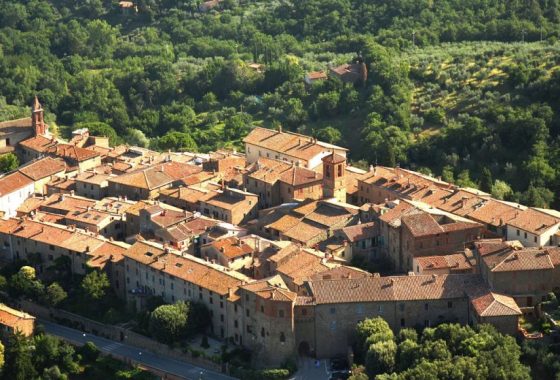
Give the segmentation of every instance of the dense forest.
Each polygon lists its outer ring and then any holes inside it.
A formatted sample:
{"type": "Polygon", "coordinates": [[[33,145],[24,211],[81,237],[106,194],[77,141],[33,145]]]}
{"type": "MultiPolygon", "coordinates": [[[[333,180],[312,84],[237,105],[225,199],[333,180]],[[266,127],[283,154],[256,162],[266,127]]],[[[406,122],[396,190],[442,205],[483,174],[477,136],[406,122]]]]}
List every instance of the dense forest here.
{"type": "Polygon", "coordinates": [[[560,7],[557,0],[382,0],[371,2],[355,0],[264,1],[223,0],[213,9],[201,12],[199,0],[136,0],[131,8],[121,8],[117,0],[0,0],[0,121],[28,115],[31,98],[37,93],[48,112],[49,124],[62,135],[79,126],[110,136],[113,143],[125,142],[160,149],[208,151],[222,147],[241,147],[240,142],[253,125],[280,126],[351,147],[351,158],[357,165],[371,163],[408,167],[441,176],[460,185],[478,187],[502,199],[520,201],[537,206],[559,206],[560,170],[560,128],[559,119],[560,77],[559,64],[560,7]],[[331,78],[306,87],[304,73],[351,61],[360,55],[369,68],[367,83],[354,85],[331,78]],[[251,63],[264,65],[257,71],[251,63]]]}

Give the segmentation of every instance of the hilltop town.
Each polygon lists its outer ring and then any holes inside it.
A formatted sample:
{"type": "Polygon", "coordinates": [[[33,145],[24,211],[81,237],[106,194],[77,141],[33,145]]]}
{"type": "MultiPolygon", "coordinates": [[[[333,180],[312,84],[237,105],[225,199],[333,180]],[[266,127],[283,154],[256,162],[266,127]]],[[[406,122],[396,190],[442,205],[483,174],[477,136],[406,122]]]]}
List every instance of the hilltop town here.
{"type": "Polygon", "coordinates": [[[216,339],[251,349],[262,366],[277,366],[296,354],[325,358],[346,354],[355,324],[366,318],[382,316],[394,331],[407,327],[427,327],[450,321],[470,326],[489,322],[504,334],[517,335],[521,316],[535,313],[534,307],[560,287],[560,212],[492,199],[489,194],[470,188],[461,188],[433,177],[397,167],[371,166],[367,171],[348,165],[346,149],[301,134],[256,127],[244,138],[245,152],[219,151],[209,153],[161,152],[130,146],[109,146],[107,137],[89,135],[88,130],[75,130],[71,141],[63,141],[50,134],[40,102],[35,98],[30,118],[0,123],[2,152],[16,152],[23,165],[0,178],[0,247],[3,262],[26,261],[33,264],[39,278],[61,257],[69,258],[71,274],[82,275],[93,269],[105,272],[116,295],[131,308],[141,310],[150,296],[161,296],[165,302],[190,301],[204,303],[210,314],[209,334],[216,339]]]}

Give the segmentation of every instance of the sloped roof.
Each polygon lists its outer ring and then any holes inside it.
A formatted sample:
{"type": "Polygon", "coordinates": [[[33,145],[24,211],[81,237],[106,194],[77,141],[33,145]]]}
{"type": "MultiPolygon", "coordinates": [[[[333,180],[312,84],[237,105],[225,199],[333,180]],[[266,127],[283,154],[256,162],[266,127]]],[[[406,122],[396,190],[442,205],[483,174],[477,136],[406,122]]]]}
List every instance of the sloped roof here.
{"type": "Polygon", "coordinates": [[[307,161],[318,155],[329,153],[333,148],[340,152],[344,152],[348,149],[315,140],[311,137],[289,132],[283,132],[266,128],[256,127],[245,137],[243,141],[248,144],[255,145],[272,151],[276,151],[295,158],[307,161]]]}
{"type": "Polygon", "coordinates": [[[361,302],[404,301],[440,299],[451,299],[467,297],[467,293],[486,288],[482,280],[478,275],[462,274],[450,274],[448,275],[424,275],[380,277],[367,277],[352,279],[311,281],[309,285],[317,304],[350,303],[361,302]]]}
{"type": "Polygon", "coordinates": [[[34,183],[30,178],[19,172],[15,172],[0,178],[0,196],[4,196],[8,194],[12,193],[20,189],[33,184],[34,183]]]}
{"type": "Polygon", "coordinates": [[[512,316],[522,315],[522,312],[512,297],[490,292],[488,293],[471,298],[471,302],[477,314],[482,317],[512,316]]]}
{"type": "Polygon", "coordinates": [[[24,166],[19,168],[18,170],[30,178],[35,181],[66,171],[66,164],[62,160],[49,157],[43,157],[24,166]]]}

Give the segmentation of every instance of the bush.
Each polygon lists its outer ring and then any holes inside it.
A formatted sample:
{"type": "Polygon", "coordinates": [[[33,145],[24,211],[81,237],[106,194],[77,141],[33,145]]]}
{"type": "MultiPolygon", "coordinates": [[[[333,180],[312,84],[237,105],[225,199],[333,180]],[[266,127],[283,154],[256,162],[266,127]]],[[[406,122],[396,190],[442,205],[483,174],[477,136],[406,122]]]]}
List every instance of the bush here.
{"type": "Polygon", "coordinates": [[[244,380],[282,380],[290,378],[290,371],[287,369],[276,369],[254,370],[237,368],[233,367],[232,370],[232,376],[237,377],[244,380]]]}
{"type": "Polygon", "coordinates": [[[78,351],[82,357],[85,361],[92,362],[96,361],[100,354],[100,351],[94,343],[90,341],[87,341],[78,351]]]}

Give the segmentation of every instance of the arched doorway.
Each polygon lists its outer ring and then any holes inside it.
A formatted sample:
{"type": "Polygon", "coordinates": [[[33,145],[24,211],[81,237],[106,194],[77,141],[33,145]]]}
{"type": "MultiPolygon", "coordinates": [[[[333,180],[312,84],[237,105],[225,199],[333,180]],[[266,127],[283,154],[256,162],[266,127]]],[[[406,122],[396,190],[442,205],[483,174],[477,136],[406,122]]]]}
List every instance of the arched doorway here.
{"type": "Polygon", "coordinates": [[[311,356],[310,347],[308,342],[304,341],[301,341],[298,347],[298,352],[300,356],[311,356]]]}

